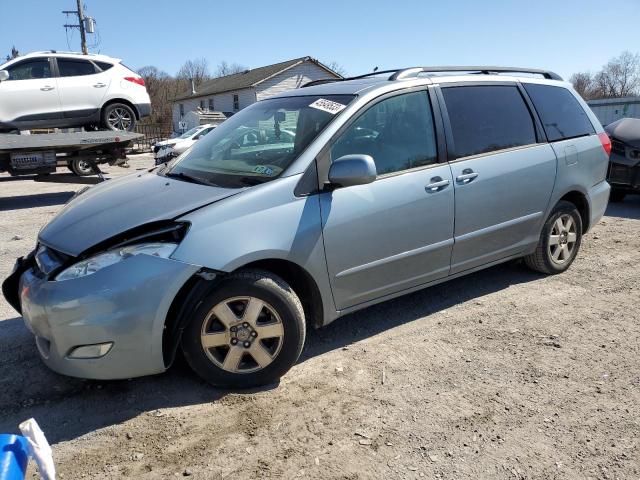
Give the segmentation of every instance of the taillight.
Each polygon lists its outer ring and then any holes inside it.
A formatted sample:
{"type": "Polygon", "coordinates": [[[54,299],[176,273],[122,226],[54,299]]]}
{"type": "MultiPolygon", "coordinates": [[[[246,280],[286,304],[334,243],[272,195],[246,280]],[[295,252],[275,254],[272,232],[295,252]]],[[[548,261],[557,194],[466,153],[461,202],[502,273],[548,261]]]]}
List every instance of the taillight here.
{"type": "Polygon", "coordinates": [[[608,156],[609,156],[611,152],[612,146],[609,136],[604,132],[598,134],[598,136],[605,151],[607,155],[608,156]]]}
{"type": "Polygon", "coordinates": [[[125,77],[124,79],[131,82],[135,83],[142,86],[145,86],[145,82],[143,78],[141,77],[125,77]]]}

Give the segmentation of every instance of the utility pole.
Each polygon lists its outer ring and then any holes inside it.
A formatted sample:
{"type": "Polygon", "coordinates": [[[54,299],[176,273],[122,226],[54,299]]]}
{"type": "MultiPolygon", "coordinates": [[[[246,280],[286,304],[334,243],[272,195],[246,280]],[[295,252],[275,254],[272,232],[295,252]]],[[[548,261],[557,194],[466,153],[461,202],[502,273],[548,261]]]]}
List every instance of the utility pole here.
{"type": "Polygon", "coordinates": [[[77,11],[64,11],[61,13],[68,14],[76,14],[78,17],[78,25],[74,25],[66,24],[63,26],[66,28],[79,28],[80,32],[82,53],[86,55],[88,51],[86,40],[85,25],[85,18],[84,16],[82,0],[77,0],[77,11]]]}

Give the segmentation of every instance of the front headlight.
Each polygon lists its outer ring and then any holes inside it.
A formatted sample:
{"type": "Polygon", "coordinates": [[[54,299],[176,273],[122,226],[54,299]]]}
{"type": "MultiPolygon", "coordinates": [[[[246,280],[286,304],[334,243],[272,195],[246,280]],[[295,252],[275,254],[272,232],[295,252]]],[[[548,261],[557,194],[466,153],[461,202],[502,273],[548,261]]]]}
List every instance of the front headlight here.
{"type": "Polygon", "coordinates": [[[119,262],[135,255],[142,254],[156,256],[163,258],[167,258],[174,252],[177,247],[177,243],[143,243],[119,248],[102,253],[85,260],[78,262],[64,270],[55,277],[55,281],[61,281],[78,278],[90,275],[104,268],[119,262]]]}

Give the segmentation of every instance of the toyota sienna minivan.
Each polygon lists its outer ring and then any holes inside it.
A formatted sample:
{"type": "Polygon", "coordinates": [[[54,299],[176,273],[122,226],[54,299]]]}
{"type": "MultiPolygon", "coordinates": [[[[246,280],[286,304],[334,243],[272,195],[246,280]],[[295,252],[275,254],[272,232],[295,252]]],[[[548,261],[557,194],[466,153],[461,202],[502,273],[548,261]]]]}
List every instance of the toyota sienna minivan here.
{"type": "Polygon", "coordinates": [[[302,351],[307,328],[324,326],[341,316],[373,304],[522,256],[527,266],[546,275],[567,271],[579,251],[582,237],[603,215],[611,189],[605,180],[610,143],[597,119],[576,92],[552,71],[490,67],[408,68],[330,82],[316,82],[256,103],[234,115],[173,162],[97,185],[76,196],[40,231],[34,251],[17,261],[14,272],[3,284],[4,296],[23,316],[45,364],[65,375],[99,379],[127,378],[158,373],[168,369],[179,350],[199,376],[218,386],[247,387],[274,382],[292,367],[302,351]]]}

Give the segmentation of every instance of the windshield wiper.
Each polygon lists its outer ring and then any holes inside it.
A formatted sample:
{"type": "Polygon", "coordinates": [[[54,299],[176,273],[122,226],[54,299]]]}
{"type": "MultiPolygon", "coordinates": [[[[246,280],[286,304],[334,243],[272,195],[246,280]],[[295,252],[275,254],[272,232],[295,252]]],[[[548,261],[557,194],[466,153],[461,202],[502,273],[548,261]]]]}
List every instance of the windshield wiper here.
{"type": "Polygon", "coordinates": [[[241,183],[245,185],[252,186],[258,185],[266,182],[268,180],[262,180],[255,177],[242,177],[237,180],[241,183]]]}
{"type": "Polygon", "coordinates": [[[171,172],[167,172],[169,173],[164,173],[164,176],[171,178],[176,178],[193,183],[211,186],[216,186],[216,185],[201,178],[189,175],[182,172],[175,173],[171,172]]]}

